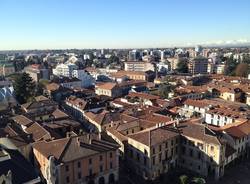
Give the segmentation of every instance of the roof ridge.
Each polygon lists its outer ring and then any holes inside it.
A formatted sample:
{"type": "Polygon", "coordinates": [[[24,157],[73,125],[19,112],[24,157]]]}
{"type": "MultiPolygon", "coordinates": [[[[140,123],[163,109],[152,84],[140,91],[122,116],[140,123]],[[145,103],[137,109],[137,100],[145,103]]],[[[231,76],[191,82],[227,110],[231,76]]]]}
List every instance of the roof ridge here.
{"type": "Polygon", "coordinates": [[[59,160],[63,160],[62,159],[64,156],[66,152],[66,148],[70,147],[69,146],[69,143],[73,142],[72,141],[72,137],[67,138],[65,139],[69,139],[68,140],[65,146],[64,147],[63,151],[62,151],[60,156],[59,159],[59,160]]]}

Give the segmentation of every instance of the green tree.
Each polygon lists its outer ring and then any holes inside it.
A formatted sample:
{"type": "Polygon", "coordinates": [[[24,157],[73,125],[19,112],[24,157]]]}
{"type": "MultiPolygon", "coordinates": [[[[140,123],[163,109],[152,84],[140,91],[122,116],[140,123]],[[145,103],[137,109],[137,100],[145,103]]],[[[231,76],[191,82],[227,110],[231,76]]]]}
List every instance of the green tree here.
{"type": "Polygon", "coordinates": [[[14,79],[14,89],[16,98],[18,102],[22,104],[27,102],[30,98],[33,98],[35,94],[35,84],[30,76],[27,73],[23,73],[20,75],[21,76],[14,79]]]}
{"type": "Polygon", "coordinates": [[[159,95],[163,98],[168,98],[169,93],[172,91],[172,86],[169,84],[163,84],[159,86],[159,95]]]}
{"type": "Polygon", "coordinates": [[[205,184],[206,183],[205,179],[198,177],[194,177],[192,181],[193,182],[197,184],[205,184]]]}
{"type": "Polygon", "coordinates": [[[180,73],[188,73],[188,65],[186,61],[184,61],[180,60],[177,65],[177,71],[180,73]]]}
{"type": "Polygon", "coordinates": [[[182,175],[179,177],[180,183],[181,184],[187,184],[188,182],[188,176],[184,175],[182,175]]]}
{"type": "Polygon", "coordinates": [[[237,65],[235,72],[236,76],[245,77],[247,77],[249,70],[249,65],[246,63],[241,63],[237,65]]]}
{"type": "Polygon", "coordinates": [[[38,83],[36,84],[35,95],[36,96],[43,95],[43,92],[47,84],[49,84],[49,80],[44,79],[40,79],[38,83]]]}
{"type": "Polygon", "coordinates": [[[116,64],[120,64],[119,61],[119,57],[115,56],[116,55],[111,55],[111,56],[108,60],[109,64],[113,64],[112,63],[116,64]]]}
{"type": "Polygon", "coordinates": [[[233,57],[233,55],[231,55],[226,61],[226,66],[224,74],[227,75],[235,75],[235,71],[238,64],[237,62],[233,57]]]}
{"type": "Polygon", "coordinates": [[[244,63],[250,64],[250,55],[248,54],[244,54],[242,60],[243,64],[244,63]]]}

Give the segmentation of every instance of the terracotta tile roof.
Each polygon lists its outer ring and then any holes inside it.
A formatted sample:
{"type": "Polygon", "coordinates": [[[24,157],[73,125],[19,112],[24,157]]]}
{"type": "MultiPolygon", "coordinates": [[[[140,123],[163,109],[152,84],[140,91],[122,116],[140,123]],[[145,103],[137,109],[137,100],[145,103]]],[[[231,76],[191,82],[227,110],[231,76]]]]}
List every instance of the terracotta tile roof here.
{"type": "Polygon", "coordinates": [[[158,144],[164,142],[169,139],[176,137],[178,137],[180,134],[176,131],[170,130],[169,128],[165,127],[160,127],[158,128],[145,130],[128,136],[128,137],[137,141],[145,145],[150,146],[158,144]]]}
{"type": "Polygon", "coordinates": [[[217,108],[211,109],[208,111],[207,112],[207,113],[212,114],[216,114],[229,117],[236,118],[240,118],[244,119],[248,117],[249,115],[249,111],[241,111],[237,109],[232,109],[224,107],[218,107],[220,108],[215,107],[217,108]]]}
{"type": "Polygon", "coordinates": [[[17,123],[24,126],[28,126],[32,124],[33,121],[26,117],[27,116],[22,115],[18,115],[12,118],[16,123],[17,123]]]}
{"type": "Polygon", "coordinates": [[[115,73],[112,73],[111,76],[114,77],[120,77],[134,75],[144,75],[145,77],[146,73],[145,72],[137,71],[127,71],[121,70],[115,73]]]}
{"type": "Polygon", "coordinates": [[[144,99],[153,100],[160,99],[160,97],[158,96],[145,93],[139,93],[131,92],[127,95],[130,97],[134,97],[132,98],[137,97],[144,99]]]}
{"type": "Polygon", "coordinates": [[[6,126],[4,130],[5,134],[8,135],[8,139],[17,147],[20,147],[28,145],[31,141],[31,140],[27,134],[22,131],[22,129],[17,126],[13,125],[14,124],[10,124],[6,126]]]}
{"type": "Polygon", "coordinates": [[[247,135],[237,127],[233,126],[235,127],[231,127],[229,128],[224,130],[226,133],[234,137],[235,138],[241,138],[247,135]]]}
{"type": "Polygon", "coordinates": [[[67,102],[72,104],[72,105],[76,106],[81,109],[84,110],[85,110],[85,109],[87,105],[87,103],[84,99],[78,98],[74,96],[70,96],[70,97],[66,99],[67,102]]]}
{"type": "Polygon", "coordinates": [[[34,141],[38,141],[43,139],[44,138],[51,138],[50,134],[47,130],[37,123],[36,122],[34,123],[29,127],[26,130],[25,128],[25,132],[29,133],[27,134],[32,134],[34,141]]]}
{"type": "Polygon", "coordinates": [[[146,115],[145,120],[150,121],[156,123],[165,123],[171,121],[171,118],[167,116],[154,113],[153,113],[146,115]]]}
{"type": "Polygon", "coordinates": [[[108,90],[111,90],[115,88],[116,86],[117,88],[117,84],[115,83],[109,82],[105,82],[107,83],[104,83],[100,85],[97,86],[97,88],[108,90]]]}
{"type": "Polygon", "coordinates": [[[60,159],[66,146],[70,140],[70,138],[64,138],[62,139],[61,139],[50,141],[49,142],[45,141],[37,142],[33,144],[33,148],[40,152],[43,155],[47,158],[50,158],[48,157],[53,155],[58,161],[60,159]]]}
{"type": "Polygon", "coordinates": [[[46,85],[46,89],[50,91],[55,91],[59,89],[60,87],[60,85],[56,83],[51,83],[46,85]]]}
{"type": "Polygon", "coordinates": [[[182,135],[196,139],[206,142],[216,144],[216,145],[221,144],[215,133],[205,125],[200,123],[186,122],[185,123],[181,123],[178,125],[178,129],[182,131],[182,135]]]}
{"type": "Polygon", "coordinates": [[[250,121],[246,122],[242,124],[237,126],[238,128],[239,129],[243,132],[248,135],[250,135],[250,121]]]}
{"type": "Polygon", "coordinates": [[[209,104],[206,100],[198,100],[186,99],[188,100],[184,101],[184,104],[191,106],[203,108],[210,106],[208,105],[212,105],[213,104],[209,104]]]}
{"type": "Polygon", "coordinates": [[[33,148],[37,150],[43,154],[44,156],[48,158],[49,156],[54,155],[56,159],[62,162],[68,162],[86,157],[97,154],[98,153],[105,152],[118,149],[118,147],[117,143],[105,141],[98,138],[98,135],[89,134],[85,134],[81,136],[74,136],[66,138],[50,141],[48,142],[44,141],[38,142],[33,145],[33,148]]]}
{"type": "Polygon", "coordinates": [[[124,135],[118,131],[113,127],[112,127],[108,129],[107,130],[108,134],[110,134],[116,137],[119,141],[123,142],[128,140],[128,137],[124,135]]]}
{"type": "Polygon", "coordinates": [[[135,120],[137,121],[127,122],[129,123],[123,123],[117,126],[116,130],[120,132],[123,131],[125,131],[132,128],[140,127],[140,123],[139,120],[135,120]]]}
{"type": "Polygon", "coordinates": [[[85,113],[86,117],[87,117],[92,120],[96,122],[98,124],[103,125],[111,123],[113,121],[119,121],[120,119],[120,113],[116,112],[113,113],[105,110],[104,110],[100,113],[98,113],[96,114],[92,112],[87,112],[85,113]]]}
{"type": "Polygon", "coordinates": [[[42,124],[43,126],[48,127],[52,129],[63,128],[67,128],[71,127],[69,128],[75,127],[73,128],[81,127],[81,124],[79,122],[69,119],[65,119],[61,120],[57,120],[49,122],[43,123],[42,124]]]}
{"type": "Polygon", "coordinates": [[[56,119],[65,118],[69,117],[67,114],[62,111],[58,109],[56,109],[56,110],[52,112],[53,117],[56,119]]]}
{"type": "Polygon", "coordinates": [[[147,84],[148,83],[144,80],[128,80],[130,81],[125,81],[119,84],[118,83],[118,87],[124,87],[139,86],[146,86],[147,84]]]}
{"type": "Polygon", "coordinates": [[[56,106],[57,104],[57,103],[43,96],[38,96],[37,98],[36,96],[34,101],[23,104],[22,105],[23,108],[26,109],[40,108],[46,106],[44,107],[49,106],[56,106]]]}

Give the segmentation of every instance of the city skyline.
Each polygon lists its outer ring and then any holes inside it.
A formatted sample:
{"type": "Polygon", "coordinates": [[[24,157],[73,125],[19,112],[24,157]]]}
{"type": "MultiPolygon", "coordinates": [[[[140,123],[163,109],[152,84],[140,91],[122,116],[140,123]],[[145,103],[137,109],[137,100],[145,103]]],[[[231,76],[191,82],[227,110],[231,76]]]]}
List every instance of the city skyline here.
{"type": "Polygon", "coordinates": [[[197,0],[186,2],[182,0],[173,2],[160,0],[152,1],[122,1],[108,0],[104,2],[100,0],[88,1],[60,1],[56,0],[52,2],[48,0],[42,1],[36,1],[26,0],[22,1],[10,0],[1,0],[0,5],[2,9],[0,12],[1,29],[0,30],[0,50],[53,49],[71,49],[75,48],[79,49],[92,48],[144,48],[184,46],[182,47],[192,46],[199,44],[206,46],[239,45],[250,45],[250,13],[248,9],[250,2],[243,0],[239,2],[228,2],[224,0],[218,2],[214,0],[202,4],[197,0]]]}

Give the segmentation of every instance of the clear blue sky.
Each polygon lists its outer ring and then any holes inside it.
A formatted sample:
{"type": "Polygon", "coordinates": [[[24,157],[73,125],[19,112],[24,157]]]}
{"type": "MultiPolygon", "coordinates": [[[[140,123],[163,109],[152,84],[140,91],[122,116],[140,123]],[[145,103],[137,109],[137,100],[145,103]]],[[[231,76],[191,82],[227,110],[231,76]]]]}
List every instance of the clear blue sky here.
{"type": "Polygon", "coordinates": [[[245,42],[250,40],[250,0],[0,0],[0,50],[11,49],[41,49],[64,48],[121,48],[144,47],[165,47],[175,45],[186,45],[190,43],[212,43],[222,41],[239,40],[239,42],[245,42]]]}

